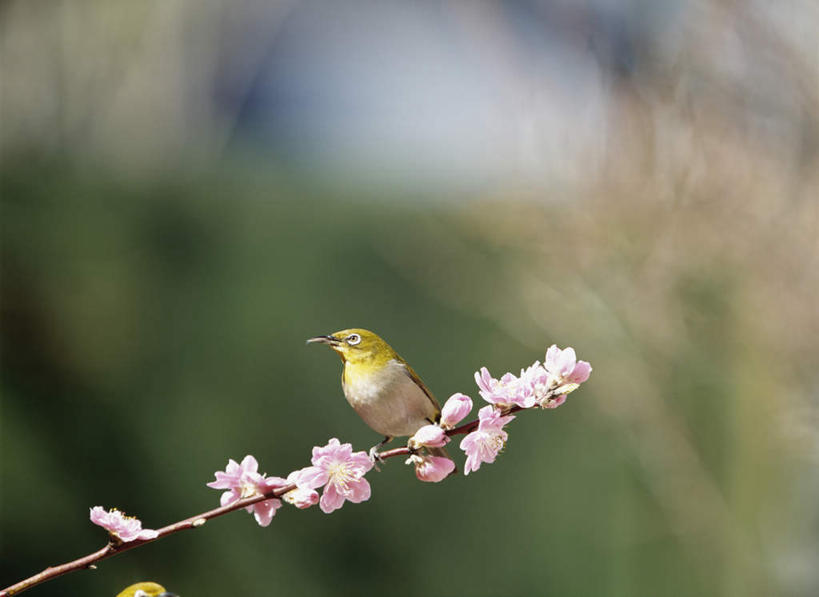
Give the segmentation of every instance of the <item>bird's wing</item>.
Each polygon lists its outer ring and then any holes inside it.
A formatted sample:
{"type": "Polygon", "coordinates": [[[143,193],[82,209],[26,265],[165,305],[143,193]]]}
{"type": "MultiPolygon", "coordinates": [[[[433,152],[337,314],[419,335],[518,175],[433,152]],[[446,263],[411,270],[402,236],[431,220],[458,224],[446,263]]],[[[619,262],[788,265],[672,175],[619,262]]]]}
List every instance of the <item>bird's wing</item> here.
{"type": "Polygon", "coordinates": [[[429,389],[428,389],[420,378],[411,367],[408,363],[404,362],[403,363],[405,371],[412,381],[423,391],[434,407],[435,411],[435,420],[437,421],[440,417],[440,413],[441,409],[439,404],[429,389]]]}

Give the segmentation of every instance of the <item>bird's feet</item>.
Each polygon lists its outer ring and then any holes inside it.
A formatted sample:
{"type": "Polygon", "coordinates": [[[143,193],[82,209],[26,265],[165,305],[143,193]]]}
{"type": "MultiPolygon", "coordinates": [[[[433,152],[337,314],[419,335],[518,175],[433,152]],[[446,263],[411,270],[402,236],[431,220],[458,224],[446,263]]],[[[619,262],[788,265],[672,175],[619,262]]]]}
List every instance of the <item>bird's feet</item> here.
{"type": "Polygon", "coordinates": [[[369,457],[374,466],[375,470],[380,472],[380,468],[379,464],[383,463],[384,461],[380,454],[379,450],[383,444],[378,444],[370,448],[369,453],[369,457]]]}
{"type": "Polygon", "coordinates": [[[384,460],[381,456],[379,450],[387,443],[393,439],[392,436],[385,436],[383,440],[371,448],[369,452],[369,457],[372,462],[376,470],[380,472],[379,464],[384,462],[384,460]]]}

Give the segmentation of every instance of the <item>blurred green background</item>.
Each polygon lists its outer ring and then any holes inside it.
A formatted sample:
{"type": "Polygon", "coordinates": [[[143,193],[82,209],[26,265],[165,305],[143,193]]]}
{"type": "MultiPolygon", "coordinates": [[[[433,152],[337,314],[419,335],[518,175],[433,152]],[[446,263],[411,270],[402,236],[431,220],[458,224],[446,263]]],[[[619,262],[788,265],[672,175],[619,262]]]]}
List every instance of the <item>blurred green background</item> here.
{"type": "Polygon", "coordinates": [[[819,430],[819,75],[814,2],[792,2],[786,11],[756,3],[672,2],[334,3],[4,2],[2,15],[2,280],[2,468],[0,506],[0,587],[103,546],[105,533],[87,521],[91,505],[118,506],[156,528],[218,505],[219,493],[204,486],[229,459],[254,454],[266,473],[280,475],[308,464],[310,448],[334,436],[365,450],[378,440],[342,399],[338,357],[304,339],[355,325],[378,331],[410,362],[441,400],[459,390],[478,398],[471,374],[484,364],[496,375],[531,364],[552,343],[572,346],[595,367],[590,381],[556,411],[526,413],[513,423],[505,453],[473,475],[423,485],[396,459],[371,476],[373,499],[332,514],[283,508],[267,530],[239,512],[32,589],[31,595],[112,595],[132,581],[155,579],[181,595],[318,595],[805,596],[819,593],[819,430]]]}

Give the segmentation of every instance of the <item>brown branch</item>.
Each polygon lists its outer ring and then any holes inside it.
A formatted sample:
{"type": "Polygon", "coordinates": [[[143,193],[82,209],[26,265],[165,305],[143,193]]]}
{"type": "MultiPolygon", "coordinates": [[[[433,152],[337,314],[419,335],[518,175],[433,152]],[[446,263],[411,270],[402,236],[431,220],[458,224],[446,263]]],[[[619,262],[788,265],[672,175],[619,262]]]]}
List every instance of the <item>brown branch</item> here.
{"type": "MultiPolygon", "coordinates": [[[[152,542],[177,532],[202,526],[206,521],[271,498],[278,498],[297,487],[294,483],[260,495],[245,498],[222,507],[216,508],[157,529],[157,538],[125,542],[111,541],[102,549],[72,561],[60,565],[47,568],[39,573],[1,590],[0,597],[10,597],[54,578],[82,569],[94,569],[97,562],[152,542]]],[[[466,434],[478,427],[480,420],[476,419],[445,432],[449,436],[466,434]]],[[[378,453],[381,460],[413,453],[407,446],[378,453]]],[[[504,415],[523,410],[518,405],[504,410],[504,415]]]]}
{"type": "Polygon", "coordinates": [[[92,568],[98,562],[118,554],[155,541],[168,535],[184,530],[200,527],[208,520],[268,499],[280,497],[284,494],[296,488],[296,484],[290,484],[261,495],[249,497],[218,508],[213,509],[157,529],[157,537],[151,539],[122,542],[111,541],[102,549],[80,558],[57,566],[47,568],[41,572],[0,591],[0,597],[9,597],[52,579],[77,570],[92,568]]]}

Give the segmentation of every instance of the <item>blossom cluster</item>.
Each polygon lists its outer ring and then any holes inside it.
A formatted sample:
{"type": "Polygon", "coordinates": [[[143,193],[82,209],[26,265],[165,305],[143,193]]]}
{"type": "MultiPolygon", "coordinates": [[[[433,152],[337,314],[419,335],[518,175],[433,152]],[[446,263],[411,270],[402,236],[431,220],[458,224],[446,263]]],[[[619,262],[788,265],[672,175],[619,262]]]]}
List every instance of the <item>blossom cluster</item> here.
{"type": "MultiPolygon", "coordinates": [[[[469,432],[460,443],[460,448],[466,453],[465,475],[478,470],[482,463],[492,463],[508,441],[508,432],[503,428],[515,418],[510,411],[537,407],[552,409],[562,405],[566,400],[568,395],[589,378],[592,368],[587,361],[578,361],[573,348],[560,349],[555,344],[547,349],[543,364],[539,361],[522,370],[519,376],[507,372],[499,379],[493,378],[487,368],[483,366],[474,376],[480,395],[489,405],[479,409],[477,427],[469,432]]],[[[419,447],[441,447],[448,441],[447,431],[451,431],[472,410],[472,399],[463,394],[455,394],[444,404],[439,424],[423,426],[409,441],[408,448],[413,449],[419,447]]],[[[407,462],[415,464],[418,478],[425,481],[440,481],[455,469],[455,464],[445,458],[413,455],[407,462]]]]}
{"type": "MultiPolygon", "coordinates": [[[[466,434],[459,445],[466,455],[465,475],[478,470],[483,463],[493,463],[509,438],[505,426],[515,418],[513,411],[535,408],[553,409],[563,404],[569,394],[589,378],[592,368],[587,361],[578,361],[573,348],[560,349],[554,344],[547,350],[543,363],[538,361],[521,371],[519,376],[507,372],[496,380],[484,366],[474,374],[480,395],[488,404],[479,410],[477,420],[457,427],[473,408],[472,398],[464,394],[454,393],[444,404],[438,421],[421,427],[408,441],[407,448],[396,453],[409,453],[407,464],[413,465],[418,480],[438,483],[456,471],[456,466],[443,449],[453,435],[466,434]]],[[[239,463],[231,459],[224,471],[217,471],[209,487],[223,491],[219,502],[224,507],[247,498],[270,496],[245,507],[261,526],[268,526],[283,501],[302,509],[318,504],[323,512],[330,513],[342,507],[345,501],[357,503],[370,499],[371,487],[365,476],[374,466],[378,453],[371,456],[364,451],[354,452],[351,445],[332,437],[326,445],[313,447],[310,466],[293,471],[285,478],[258,473],[259,463],[249,454],[239,463]],[[320,497],[317,490],[324,488],[320,497]]],[[[105,528],[116,542],[125,542],[157,538],[157,531],[142,528],[141,522],[114,509],[107,511],[98,506],[91,509],[91,521],[105,528]]]]}
{"type": "Polygon", "coordinates": [[[409,440],[407,444],[412,453],[405,463],[414,465],[417,478],[422,481],[429,482],[440,482],[456,471],[456,464],[446,454],[442,449],[450,440],[447,431],[452,429],[464,418],[468,415],[472,408],[472,401],[468,396],[458,393],[449,398],[442,409],[438,423],[422,426],[409,440]]]}
{"type": "Polygon", "coordinates": [[[588,379],[592,369],[587,361],[577,361],[575,351],[571,347],[561,350],[555,344],[547,350],[543,364],[537,361],[529,367],[521,370],[520,377],[508,372],[499,379],[493,378],[486,367],[475,373],[475,378],[481,397],[488,402],[503,407],[517,406],[524,408],[539,406],[543,408],[555,408],[565,402],[567,395],[588,379]]]}
{"type": "MultiPolygon", "coordinates": [[[[341,444],[337,438],[331,438],[326,446],[313,448],[312,465],[292,472],[286,478],[271,477],[258,473],[258,464],[254,456],[246,456],[240,465],[230,459],[226,471],[215,472],[216,480],[206,485],[210,488],[227,490],[221,496],[221,505],[225,506],[244,498],[266,495],[273,491],[295,485],[295,489],[286,492],[280,497],[286,502],[303,509],[318,503],[323,512],[329,513],[341,507],[346,500],[356,503],[370,499],[370,486],[364,476],[373,466],[373,462],[365,451],[353,452],[350,443],[341,444]],[[321,498],[316,490],[323,487],[324,491],[321,498]]],[[[274,497],[247,506],[248,512],[252,512],[260,526],[267,526],[283,502],[274,497]]]]}

